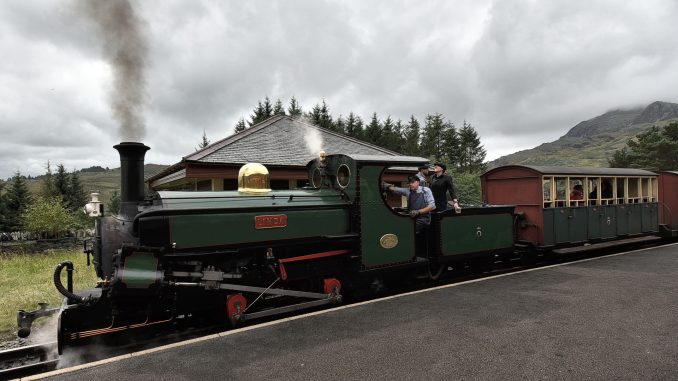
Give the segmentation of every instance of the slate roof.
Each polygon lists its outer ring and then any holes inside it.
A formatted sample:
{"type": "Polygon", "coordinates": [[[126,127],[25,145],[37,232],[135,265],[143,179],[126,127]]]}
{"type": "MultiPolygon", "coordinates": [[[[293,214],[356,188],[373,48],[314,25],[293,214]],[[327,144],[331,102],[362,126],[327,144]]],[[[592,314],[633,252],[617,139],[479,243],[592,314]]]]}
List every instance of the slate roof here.
{"type": "Polygon", "coordinates": [[[240,133],[230,136],[188,156],[183,158],[187,161],[194,161],[208,163],[218,163],[241,164],[253,162],[271,165],[296,166],[304,166],[311,160],[317,157],[318,152],[310,152],[304,139],[312,135],[319,136],[322,141],[322,148],[328,154],[340,153],[349,154],[394,156],[399,154],[395,152],[337,133],[320,128],[316,126],[288,116],[275,116],[240,133]]]}
{"type": "Polygon", "coordinates": [[[334,154],[396,156],[400,154],[360,140],[338,133],[326,130],[297,118],[278,115],[270,118],[241,132],[225,138],[182,158],[182,160],[147,180],[152,181],[180,169],[187,163],[238,165],[249,163],[259,163],[269,166],[296,166],[305,167],[309,161],[316,158],[319,152],[310,152],[305,141],[310,136],[315,135],[322,140],[322,148],[328,154],[334,154]]]}

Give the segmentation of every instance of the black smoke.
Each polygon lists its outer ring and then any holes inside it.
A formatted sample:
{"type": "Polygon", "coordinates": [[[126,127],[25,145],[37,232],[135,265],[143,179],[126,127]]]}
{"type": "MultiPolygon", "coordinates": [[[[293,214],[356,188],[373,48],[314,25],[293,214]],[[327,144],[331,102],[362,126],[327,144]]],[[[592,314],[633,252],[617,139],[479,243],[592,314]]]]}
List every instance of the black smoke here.
{"type": "Polygon", "coordinates": [[[122,141],[141,141],[145,133],[145,124],[143,110],[146,99],[145,88],[146,83],[145,74],[145,66],[148,53],[147,42],[143,32],[144,28],[144,23],[135,13],[131,3],[127,0],[82,0],[79,5],[82,11],[97,27],[96,29],[101,38],[104,57],[110,63],[113,74],[113,88],[111,94],[111,106],[114,118],[120,123],[120,135],[122,141]]]}

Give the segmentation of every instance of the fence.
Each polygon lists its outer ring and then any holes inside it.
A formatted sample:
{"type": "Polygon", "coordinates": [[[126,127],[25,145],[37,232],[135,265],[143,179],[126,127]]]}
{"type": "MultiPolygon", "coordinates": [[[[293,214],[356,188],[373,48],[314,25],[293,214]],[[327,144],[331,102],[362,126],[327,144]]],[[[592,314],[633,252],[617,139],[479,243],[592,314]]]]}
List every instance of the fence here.
{"type": "Polygon", "coordinates": [[[7,232],[0,232],[0,241],[32,241],[56,239],[67,238],[82,239],[94,236],[94,229],[73,229],[61,234],[56,237],[48,237],[44,234],[25,231],[7,232]]]}

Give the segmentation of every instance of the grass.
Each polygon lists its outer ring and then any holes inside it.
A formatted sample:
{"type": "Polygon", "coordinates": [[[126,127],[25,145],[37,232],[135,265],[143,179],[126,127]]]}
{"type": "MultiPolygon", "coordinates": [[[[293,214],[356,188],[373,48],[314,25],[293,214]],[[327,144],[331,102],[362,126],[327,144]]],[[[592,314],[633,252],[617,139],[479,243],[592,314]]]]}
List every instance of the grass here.
{"type": "MultiPolygon", "coordinates": [[[[17,311],[21,309],[32,311],[38,308],[38,302],[48,302],[50,308],[58,307],[64,298],[56,289],[53,283],[53,273],[56,265],[65,260],[73,262],[75,270],[73,273],[74,289],[94,288],[97,280],[93,267],[86,267],[86,256],[80,250],[67,251],[63,249],[38,253],[0,254],[0,341],[9,340],[16,338],[17,325],[16,320],[17,311]]],[[[66,286],[66,271],[62,270],[62,283],[66,286]]]]}

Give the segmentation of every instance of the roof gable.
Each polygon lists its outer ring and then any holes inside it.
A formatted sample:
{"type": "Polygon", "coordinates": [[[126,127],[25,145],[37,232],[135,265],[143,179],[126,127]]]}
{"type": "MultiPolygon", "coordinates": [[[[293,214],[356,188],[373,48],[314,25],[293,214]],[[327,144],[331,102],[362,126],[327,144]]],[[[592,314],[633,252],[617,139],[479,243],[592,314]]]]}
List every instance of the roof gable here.
{"type": "Polygon", "coordinates": [[[322,149],[329,154],[340,153],[352,155],[368,155],[395,156],[400,154],[335,132],[323,129],[316,126],[288,116],[275,116],[244,131],[221,140],[185,157],[183,160],[206,163],[218,163],[241,164],[253,162],[270,165],[304,166],[318,155],[318,152],[311,152],[307,147],[305,137],[312,133],[318,135],[322,141],[322,149]]]}

